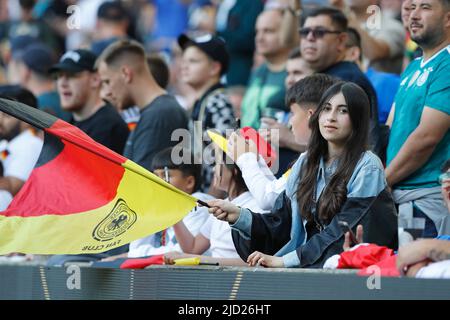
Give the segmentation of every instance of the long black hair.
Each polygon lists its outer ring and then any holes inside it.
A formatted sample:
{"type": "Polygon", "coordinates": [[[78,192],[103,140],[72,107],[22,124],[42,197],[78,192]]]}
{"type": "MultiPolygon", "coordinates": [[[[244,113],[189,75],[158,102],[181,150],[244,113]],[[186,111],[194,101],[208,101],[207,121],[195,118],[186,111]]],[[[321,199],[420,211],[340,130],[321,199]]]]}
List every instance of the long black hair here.
{"type": "Polygon", "coordinates": [[[307,155],[305,161],[302,165],[297,192],[297,199],[302,217],[308,221],[315,219],[312,215],[312,207],[317,206],[316,216],[322,224],[329,224],[334,216],[340,209],[346,200],[348,182],[356,166],[362,155],[368,148],[369,120],[370,107],[369,100],[366,93],[358,85],[348,82],[341,82],[332,86],[324,93],[317,109],[310,119],[309,126],[312,132],[307,151],[307,155]],[[319,123],[319,118],[325,106],[333,96],[343,93],[347,105],[352,127],[352,131],[346,142],[342,154],[337,158],[338,164],[337,170],[332,176],[316,205],[317,200],[315,197],[318,169],[322,158],[326,161],[328,157],[328,142],[323,137],[320,132],[319,123]]]}

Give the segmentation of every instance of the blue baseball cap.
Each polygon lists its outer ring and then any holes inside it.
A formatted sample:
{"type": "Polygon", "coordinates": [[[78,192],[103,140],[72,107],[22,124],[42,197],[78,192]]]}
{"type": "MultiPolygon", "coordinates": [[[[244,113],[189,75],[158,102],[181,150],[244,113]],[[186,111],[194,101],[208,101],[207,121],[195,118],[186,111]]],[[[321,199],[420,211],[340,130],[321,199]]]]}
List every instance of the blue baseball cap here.
{"type": "Polygon", "coordinates": [[[49,70],[55,62],[55,56],[53,52],[47,45],[40,43],[36,43],[30,45],[26,47],[21,55],[21,59],[26,66],[36,73],[45,75],[48,74],[49,70]]]}

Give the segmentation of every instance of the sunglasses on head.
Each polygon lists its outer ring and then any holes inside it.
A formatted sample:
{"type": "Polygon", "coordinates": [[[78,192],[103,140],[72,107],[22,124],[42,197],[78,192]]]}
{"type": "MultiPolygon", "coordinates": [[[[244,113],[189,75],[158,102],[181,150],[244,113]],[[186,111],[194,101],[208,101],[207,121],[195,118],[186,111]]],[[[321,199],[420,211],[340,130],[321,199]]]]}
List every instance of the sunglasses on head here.
{"type": "Polygon", "coordinates": [[[316,29],[310,28],[300,28],[299,31],[300,36],[303,38],[306,38],[312,31],[312,36],[317,39],[322,38],[327,34],[339,34],[343,32],[339,31],[336,31],[330,30],[323,28],[314,28],[316,29]]]}

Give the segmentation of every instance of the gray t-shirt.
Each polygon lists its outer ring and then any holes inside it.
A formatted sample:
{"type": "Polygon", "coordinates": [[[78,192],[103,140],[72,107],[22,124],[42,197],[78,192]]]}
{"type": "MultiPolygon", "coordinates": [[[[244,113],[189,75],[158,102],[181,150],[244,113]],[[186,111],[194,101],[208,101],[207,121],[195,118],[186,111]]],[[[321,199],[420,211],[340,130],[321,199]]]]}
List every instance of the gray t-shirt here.
{"type": "Polygon", "coordinates": [[[177,129],[187,129],[188,123],[188,118],[186,113],[178,103],[172,96],[166,94],[160,96],[155,99],[147,106],[141,110],[140,119],[135,129],[131,133],[126,143],[124,152],[124,156],[142,166],[148,170],[151,170],[151,165],[154,155],[158,152],[166,148],[176,145],[179,141],[171,141],[172,132],[177,129]]]}

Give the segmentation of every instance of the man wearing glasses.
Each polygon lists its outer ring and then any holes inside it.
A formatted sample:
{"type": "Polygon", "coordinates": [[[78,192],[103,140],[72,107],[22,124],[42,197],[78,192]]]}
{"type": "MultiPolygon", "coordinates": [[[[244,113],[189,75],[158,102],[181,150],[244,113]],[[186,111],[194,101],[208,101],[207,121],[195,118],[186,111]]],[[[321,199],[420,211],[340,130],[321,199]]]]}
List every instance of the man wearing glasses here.
{"type": "Polygon", "coordinates": [[[344,80],[353,82],[362,87],[367,94],[369,98],[371,106],[370,123],[370,139],[371,149],[380,156],[383,149],[379,134],[377,101],[374,89],[368,79],[355,63],[346,61],[345,60],[348,21],[344,14],[338,9],[327,7],[322,7],[312,10],[307,17],[303,25],[299,30],[301,41],[300,46],[301,54],[304,59],[316,73],[324,73],[344,80]]]}

